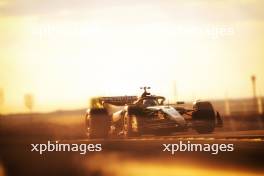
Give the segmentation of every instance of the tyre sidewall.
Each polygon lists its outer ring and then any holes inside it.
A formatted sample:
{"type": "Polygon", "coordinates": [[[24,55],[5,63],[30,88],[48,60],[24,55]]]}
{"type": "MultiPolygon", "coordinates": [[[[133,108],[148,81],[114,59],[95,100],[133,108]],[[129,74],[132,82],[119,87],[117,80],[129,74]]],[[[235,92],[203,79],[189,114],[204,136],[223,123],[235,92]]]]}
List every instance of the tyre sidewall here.
{"type": "Polygon", "coordinates": [[[205,134],[206,133],[210,133],[214,131],[215,127],[216,119],[214,110],[212,104],[209,102],[199,102],[194,105],[194,111],[192,115],[193,122],[193,126],[195,130],[199,133],[205,134]]]}

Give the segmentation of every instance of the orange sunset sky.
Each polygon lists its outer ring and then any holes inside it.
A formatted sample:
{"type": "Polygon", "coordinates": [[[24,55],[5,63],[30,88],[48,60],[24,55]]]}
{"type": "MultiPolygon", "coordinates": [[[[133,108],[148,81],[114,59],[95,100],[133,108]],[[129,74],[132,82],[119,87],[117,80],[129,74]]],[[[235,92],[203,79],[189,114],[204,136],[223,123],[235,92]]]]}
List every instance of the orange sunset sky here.
{"type": "Polygon", "coordinates": [[[35,101],[33,111],[52,111],[58,109],[73,109],[87,106],[89,97],[101,95],[132,95],[140,93],[139,87],[145,85],[151,86],[154,93],[166,96],[173,100],[177,99],[184,100],[230,98],[248,97],[252,95],[250,80],[252,74],[257,75],[257,95],[263,95],[264,91],[264,50],[264,1],[250,0],[225,0],[221,1],[205,0],[166,0],[162,1],[152,0],[127,0],[111,1],[101,0],[73,1],[51,0],[42,1],[38,0],[0,0],[0,87],[4,95],[4,100],[0,105],[0,113],[26,112],[23,99],[25,93],[33,93],[35,101]]]}

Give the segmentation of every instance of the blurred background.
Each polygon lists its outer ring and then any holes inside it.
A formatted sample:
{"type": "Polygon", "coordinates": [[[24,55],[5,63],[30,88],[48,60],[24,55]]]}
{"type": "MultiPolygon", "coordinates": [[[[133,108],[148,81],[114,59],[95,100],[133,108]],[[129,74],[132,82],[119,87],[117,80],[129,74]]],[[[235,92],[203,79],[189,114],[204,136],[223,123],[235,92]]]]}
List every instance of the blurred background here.
{"type": "MultiPolygon", "coordinates": [[[[162,1],[154,0],[116,0],[110,1],[100,0],[74,1],[48,0],[44,1],[18,0],[0,0],[0,159],[0,175],[148,175],[262,175],[264,172],[261,166],[263,162],[263,127],[264,123],[263,108],[264,80],[263,76],[264,56],[264,2],[256,0],[186,0],[166,0],[162,1]],[[139,86],[151,86],[154,94],[166,96],[168,104],[183,100],[189,105],[196,100],[210,100],[223,117],[224,127],[210,136],[202,136],[205,140],[197,141],[203,143],[222,134],[224,142],[228,142],[227,138],[232,138],[232,142],[236,143],[238,150],[231,154],[223,154],[216,156],[198,153],[185,153],[175,157],[159,154],[161,143],[168,142],[167,138],[155,138],[149,141],[144,138],[140,141],[94,141],[105,144],[106,151],[101,154],[90,154],[84,157],[74,153],[54,153],[41,156],[30,152],[30,143],[51,140],[61,140],[67,143],[92,143],[86,139],[84,125],[84,114],[91,96],[104,96],[139,95],[139,86]]],[[[186,134],[175,134],[187,139],[192,138],[196,139],[197,135],[192,130],[186,134]]]]}
{"type": "Polygon", "coordinates": [[[1,69],[0,82],[1,94],[5,101],[1,103],[1,113],[25,112],[23,98],[25,94],[33,94],[35,102],[33,110],[45,112],[60,109],[73,109],[81,107],[86,107],[88,98],[95,95],[129,95],[138,93],[138,87],[146,85],[151,86],[155,93],[162,94],[170,99],[191,100],[208,98],[213,99],[238,98],[252,97],[252,86],[249,79],[253,74],[257,77],[256,95],[261,96],[264,90],[263,66],[264,64],[262,47],[264,43],[263,2],[251,0],[235,1],[212,1],[206,0],[190,1],[147,1],[100,1],[58,1],[16,1],[2,0],[0,4],[0,39],[0,65],[1,69]]]}

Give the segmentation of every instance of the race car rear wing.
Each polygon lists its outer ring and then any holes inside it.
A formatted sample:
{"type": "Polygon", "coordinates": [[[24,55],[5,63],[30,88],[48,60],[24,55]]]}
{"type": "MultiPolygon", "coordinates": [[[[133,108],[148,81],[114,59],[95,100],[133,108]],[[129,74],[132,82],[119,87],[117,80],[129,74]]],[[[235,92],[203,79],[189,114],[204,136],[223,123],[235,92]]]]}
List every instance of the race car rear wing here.
{"type": "Polygon", "coordinates": [[[136,96],[114,96],[112,97],[95,97],[91,99],[90,104],[90,108],[103,108],[103,103],[108,103],[113,105],[122,106],[126,105],[127,104],[131,104],[139,98],[136,96]]]}

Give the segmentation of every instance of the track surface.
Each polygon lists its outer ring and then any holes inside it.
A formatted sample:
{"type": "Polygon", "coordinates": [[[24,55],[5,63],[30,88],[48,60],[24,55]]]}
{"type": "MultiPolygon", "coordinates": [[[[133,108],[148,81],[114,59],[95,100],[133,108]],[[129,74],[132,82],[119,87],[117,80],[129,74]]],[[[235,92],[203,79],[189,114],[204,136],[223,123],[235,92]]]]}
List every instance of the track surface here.
{"type": "Polygon", "coordinates": [[[98,143],[102,144],[103,152],[90,152],[82,156],[77,152],[47,152],[42,155],[36,152],[31,152],[31,143],[47,143],[48,140],[33,139],[27,140],[16,140],[0,141],[0,172],[3,166],[7,176],[18,175],[88,175],[96,176],[113,175],[127,175],[136,176],[140,175],[163,176],[169,175],[172,176],[176,175],[182,176],[182,172],[187,176],[201,176],[208,175],[234,176],[238,175],[243,176],[262,176],[264,173],[263,162],[264,164],[264,130],[256,130],[252,131],[223,132],[217,131],[212,134],[200,135],[193,131],[180,133],[176,133],[171,136],[143,136],[136,138],[120,139],[85,139],[87,138],[69,140],[63,139],[58,139],[59,143],[69,144],[73,143],[82,144],[98,143]],[[234,144],[234,152],[220,152],[216,155],[206,152],[178,152],[174,155],[168,152],[163,152],[163,144],[170,144],[179,143],[179,141],[185,142],[190,141],[197,144],[234,144]]]}
{"type": "Polygon", "coordinates": [[[198,134],[193,131],[187,132],[175,133],[174,135],[168,136],[159,136],[145,135],[138,137],[123,139],[118,138],[104,139],[87,139],[67,140],[59,140],[57,141],[66,142],[81,142],[110,141],[117,141],[115,142],[122,141],[163,141],[184,140],[189,140],[210,141],[249,141],[247,142],[254,141],[260,141],[258,142],[264,141],[264,130],[252,130],[248,131],[244,131],[226,132],[215,132],[211,134],[198,134]]]}

